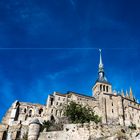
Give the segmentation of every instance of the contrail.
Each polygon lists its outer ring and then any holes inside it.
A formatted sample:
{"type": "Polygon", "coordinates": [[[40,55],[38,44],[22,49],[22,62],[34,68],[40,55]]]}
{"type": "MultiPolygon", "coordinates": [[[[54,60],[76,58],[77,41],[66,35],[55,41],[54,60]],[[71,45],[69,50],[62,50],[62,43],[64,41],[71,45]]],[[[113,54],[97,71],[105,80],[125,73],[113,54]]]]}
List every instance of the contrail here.
{"type": "MultiPolygon", "coordinates": [[[[59,48],[0,48],[0,50],[97,50],[98,49],[99,51],[100,48],[95,48],[89,47],[91,48],[85,48],[81,47],[80,49],[80,47],[74,48],[63,48],[57,47],[59,48]]],[[[137,48],[102,48],[104,50],[135,50],[139,48],[137,48]]]]}

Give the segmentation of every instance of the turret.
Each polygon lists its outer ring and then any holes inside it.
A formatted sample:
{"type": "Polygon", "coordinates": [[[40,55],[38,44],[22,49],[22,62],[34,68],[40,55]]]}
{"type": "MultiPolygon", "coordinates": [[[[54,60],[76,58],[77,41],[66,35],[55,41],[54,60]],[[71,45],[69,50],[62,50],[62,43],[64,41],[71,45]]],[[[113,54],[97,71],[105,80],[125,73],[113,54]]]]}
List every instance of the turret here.
{"type": "Polygon", "coordinates": [[[29,124],[29,129],[28,136],[28,140],[37,140],[38,138],[41,126],[41,125],[38,119],[37,120],[36,118],[32,120],[29,124]]]}
{"type": "Polygon", "coordinates": [[[92,89],[93,96],[97,97],[99,95],[102,93],[110,93],[108,94],[112,93],[112,87],[110,83],[108,82],[106,77],[105,76],[104,67],[102,59],[102,53],[101,49],[99,49],[100,55],[99,65],[98,70],[98,77],[95,83],[95,84],[92,89]]]}

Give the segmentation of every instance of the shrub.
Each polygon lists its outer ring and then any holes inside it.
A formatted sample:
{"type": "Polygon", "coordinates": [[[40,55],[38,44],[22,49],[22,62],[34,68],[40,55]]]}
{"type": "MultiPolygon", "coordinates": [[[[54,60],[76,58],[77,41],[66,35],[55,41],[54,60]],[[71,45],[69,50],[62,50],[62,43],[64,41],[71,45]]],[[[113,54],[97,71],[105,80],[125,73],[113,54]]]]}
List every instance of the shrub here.
{"type": "Polygon", "coordinates": [[[44,121],[41,127],[41,133],[45,128],[47,132],[48,130],[49,132],[49,128],[52,126],[52,122],[48,120],[49,121],[44,121]]]}
{"type": "Polygon", "coordinates": [[[64,115],[67,116],[72,123],[83,123],[93,121],[96,123],[102,122],[101,121],[101,116],[100,118],[97,114],[96,116],[94,112],[89,106],[83,106],[80,104],[78,104],[72,101],[72,102],[69,103],[71,104],[66,105],[64,109],[64,115]]]}
{"type": "Polygon", "coordinates": [[[129,128],[133,130],[136,130],[136,124],[131,123],[131,125],[129,125],[129,128]]]}

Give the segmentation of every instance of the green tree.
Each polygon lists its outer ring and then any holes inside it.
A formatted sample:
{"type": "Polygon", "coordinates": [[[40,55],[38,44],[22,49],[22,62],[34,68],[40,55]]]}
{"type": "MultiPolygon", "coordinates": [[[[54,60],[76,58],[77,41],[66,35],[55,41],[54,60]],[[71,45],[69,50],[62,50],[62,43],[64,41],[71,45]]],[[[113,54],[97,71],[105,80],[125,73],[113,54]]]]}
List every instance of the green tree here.
{"type": "Polygon", "coordinates": [[[102,120],[101,119],[98,115],[95,115],[94,111],[88,106],[83,106],[80,104],[78,104],[72,101],[72,102],[69,103],[71,104],[66,105],[64,109],[64,115],[69,118],[69,120],[73,123],[83,123],[93,121],[96,123],[98,123],[102,120]]]}
{"type": "Polygon", "coordinates": [[[46,131],[49,131],[49,129],[52,125],[52,122],[48,120],[49,121],[44,121],[42,125],[41,130],[42,132],[46,127],[46,131]]]}

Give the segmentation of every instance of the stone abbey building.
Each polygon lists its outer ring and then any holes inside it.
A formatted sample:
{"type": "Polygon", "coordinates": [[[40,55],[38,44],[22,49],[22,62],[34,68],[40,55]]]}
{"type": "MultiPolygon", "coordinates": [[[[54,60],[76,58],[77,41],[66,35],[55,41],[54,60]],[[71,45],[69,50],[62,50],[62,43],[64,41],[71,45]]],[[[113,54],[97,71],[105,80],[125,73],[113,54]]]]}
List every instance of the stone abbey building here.
{"type": "MultiPolygon", "coordinates": [[[[88,96],[86,95],[73,92],[70,91],[64,94],[58,92],[54,92],[53,94],[48,95],[48,99],[47,100],[46,105],[28,103],[24,102],[15,101],[11,106],[4,116],[0,125],[0,140],[15,140],[22,137],[28,130],[29,128],[29,124],[37,124],[41,123],[45,120],[50,120],[54,119],[56,122],[63,118],[63,106],[67,104],[71,101],[75,101],[77,103],[90,106],[95,112],[97,114],[102,117],[102,123],[105,124],[115,124],[123,126],[128,126],[132,124],[136,124],[137,127],[140,127],[140,105],[136,100],[133,95],[131,87],[129,93],[125,93],[122,91],[121,93],[117,93],[117,92],[112,90],[112,84],[107,81],[102,60],[101,49],[100,51],[100,57],[98,73],[98,77],[94,84],[92,88],[92,96],[88,96]]],[[[33,137],[38,134],[32,133],[28,133],[29,137],[27,137],[31,140],[35,140],[33,137]]],[[[33,126],[33,129],[38,129],[33,126]]]]}

